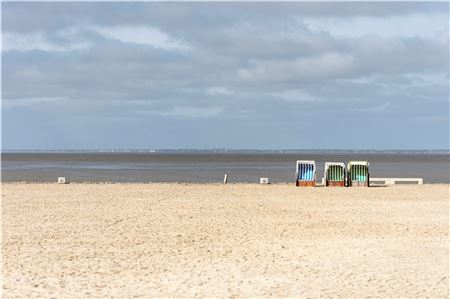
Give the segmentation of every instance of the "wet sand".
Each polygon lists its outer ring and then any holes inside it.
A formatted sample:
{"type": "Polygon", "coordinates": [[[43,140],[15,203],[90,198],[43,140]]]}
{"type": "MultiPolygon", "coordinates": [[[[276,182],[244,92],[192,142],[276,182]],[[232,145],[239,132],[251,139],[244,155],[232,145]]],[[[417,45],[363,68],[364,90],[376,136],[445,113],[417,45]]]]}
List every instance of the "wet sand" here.
{"type": "Polygon", "coordinates": [[[147,184],[30,184],[4,183],[3,188],[3,298],[75,298],[226,297],[368,297],[448,298],[449,265],[448,226],[450,188],[448,184],[362,188],[296,188],[291,185],[147,184]]]}
{"type": "Polygon", "coordinates": [[[218,183],[223,181],[224,174],[229,174],[229,182],[240,183],[258,183],[260,177],[268,177],[273,183],[289,183],[295,179],[295,170],[296,160],[315,160],[317,168],[317,179],[322,178],[325,162],[334,161],[346,163],[351,160],[364,161],[370,161],[370,177],[422,177],[426,183],[449,183],[450,156],[446,154],[418,153],[408,151],[403,153],[339,153],[335,152],[263,153],[252,152],[248,153],[184,153],[180,152],[168,153],[45,153],[2,153],[2,182],[26,182],[51,183],[55,181],[58,176],[65,176],[73,182],[90,182],[157,183],[168,182],[175,183],[179,182],[188,183],[218,183]]]}

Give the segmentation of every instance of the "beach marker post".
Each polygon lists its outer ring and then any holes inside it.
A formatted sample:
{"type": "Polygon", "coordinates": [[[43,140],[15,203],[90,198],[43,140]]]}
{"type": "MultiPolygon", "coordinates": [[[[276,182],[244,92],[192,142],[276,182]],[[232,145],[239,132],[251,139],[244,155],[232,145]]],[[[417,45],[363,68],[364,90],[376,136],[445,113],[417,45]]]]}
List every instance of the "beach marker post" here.
{"type": "Polygon", "coordinates": [[[309,187],[313,187],[317,184],[315,182],[316,180],[316,170],[315,161],[309,160],[297,160],[296,165],[296,186],[309,187]]]}
{"type": "Polygon", "coordinates": [[[228,179],[228,175],[226,174],[225,173],[223,183],[226,184],[227,184],[228,179]]]}
{"type": "Polygon", "coordinates": [[[367,161],[349,161],[347,169],[347,186],[357,187],[358,186],[369,187],[370,183],[369,172],[369,162],[367,161]]]}
{"type": "Polygon", "coordinates": [[[328,186],[333,187],[331,186],[343,187],[345,186],[346,170],[345,163],[339,162],[326,162],[325,165],[324,176],[325,186],[328,186]]]}

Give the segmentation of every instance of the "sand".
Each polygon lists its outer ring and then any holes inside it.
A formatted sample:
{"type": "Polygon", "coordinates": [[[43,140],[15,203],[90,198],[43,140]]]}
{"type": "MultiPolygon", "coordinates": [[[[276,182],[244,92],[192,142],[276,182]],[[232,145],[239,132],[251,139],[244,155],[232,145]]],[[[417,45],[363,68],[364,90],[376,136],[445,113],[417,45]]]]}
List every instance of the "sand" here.
{"type": "Polygon", "coordinates": [[[291,185],[101,184],[29,184],[3,183],[3,298],[90,298],[191,297],[365,297],[419,297],[448,298],[449,267],[448,263],[449,185],[398,186],[370,188],[296,188],[291,185]]]}

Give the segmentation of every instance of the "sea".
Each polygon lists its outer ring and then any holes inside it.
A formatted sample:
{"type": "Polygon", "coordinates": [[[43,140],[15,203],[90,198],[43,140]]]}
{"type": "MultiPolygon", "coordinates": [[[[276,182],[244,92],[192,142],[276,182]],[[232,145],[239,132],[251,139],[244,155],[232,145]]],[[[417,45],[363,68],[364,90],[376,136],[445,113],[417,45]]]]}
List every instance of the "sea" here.
{"type": "Polygon", "coordinates": [[[272,183],[289,183],[295,180],[296,160],[316,160],[318,180],[322,177],[325,162],[369,161],[370,177],[402,177],[423,178],[425,183],[450,183],[450,154],[448,150],[436,151],[363,151],[341,150],[283,150],[269,151],[247,150],[157,150],[123,151],[113,150],[109,151],[9,151],[1,153],[1,182],[56,182],[57,177],[64,176],[69,182],[142,182],[221,183],[226,173],[229,183],[258,183],[261,177],[267,177],[272,183]]]}

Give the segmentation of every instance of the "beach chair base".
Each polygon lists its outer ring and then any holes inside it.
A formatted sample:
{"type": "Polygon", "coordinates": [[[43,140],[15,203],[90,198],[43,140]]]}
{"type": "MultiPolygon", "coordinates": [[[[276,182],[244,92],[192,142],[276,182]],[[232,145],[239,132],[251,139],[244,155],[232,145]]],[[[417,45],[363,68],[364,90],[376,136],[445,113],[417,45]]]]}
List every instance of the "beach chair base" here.
{"type": "Polygon", "coordinates": [[[351,181],[349,185],[349,187],[368,187],[369,185],[368,181],[351,181]]]}
{"type": "Polygon", "coordinates": [[[331,187],[345,187],[345,182],[343,181],[326,181],[326,186],[331,187]]]}
{"type": "Polygon", "coordinates": [[[315,181],[302,181],[296,180],[296,186],[299,187],[315,187],[315,181]]]}

